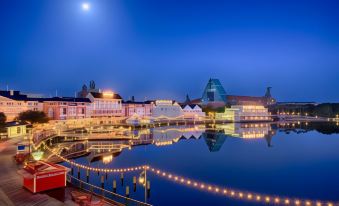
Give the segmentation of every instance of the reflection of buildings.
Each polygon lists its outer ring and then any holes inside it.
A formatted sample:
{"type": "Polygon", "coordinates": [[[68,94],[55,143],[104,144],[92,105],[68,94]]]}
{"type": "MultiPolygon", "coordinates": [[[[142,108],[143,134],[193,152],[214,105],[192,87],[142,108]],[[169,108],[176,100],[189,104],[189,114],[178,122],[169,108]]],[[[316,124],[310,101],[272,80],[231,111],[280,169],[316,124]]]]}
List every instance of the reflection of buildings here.
{"type": "Polygon", "coordinates": [[[268,136],[273,136],[276,132],[272,129],[270,124],[264,123],[233,123],[231,124],[216,125],[216,129],[220,131],[221,130],[223,131],[225,135],[229,136],[242,138],[247,139],[264,138],[268,136]]]}
{"type": "Polygon", "coordinates": [[[208,147],[210,152],[216,152],[220,150],[225,141],[227,136],[223,133],[213,131],[211,132],[206,131],[206,132],[203,133],[203,136],[208,147]]]}
{"type": "Polygon", "coordinates": [[[170,145],[177,142],[182,139],[191,139],[191,138],[195,139],[199,139],[202,134],[205,130],[205,126],[182,127],[184,126],[180,127],[167,127],[157,128],[153,129],[152,133],[153,135],[154,144],[158,146],[170,145]]]}

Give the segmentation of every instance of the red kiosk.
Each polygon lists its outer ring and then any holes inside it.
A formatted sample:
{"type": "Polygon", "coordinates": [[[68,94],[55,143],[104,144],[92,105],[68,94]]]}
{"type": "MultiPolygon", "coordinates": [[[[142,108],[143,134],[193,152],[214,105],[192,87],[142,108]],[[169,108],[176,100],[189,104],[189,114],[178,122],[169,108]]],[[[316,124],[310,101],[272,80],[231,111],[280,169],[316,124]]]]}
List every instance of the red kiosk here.
{"type": "Polygon", "coordinates": [[[63,166],[42,161],[36,161],[38,162],[28,163],[20,172],[23,177],[23,183],[24,187],[34,193],[67,186],[66,185],[66,179],[67,173],[69,169],[63,166]]]}

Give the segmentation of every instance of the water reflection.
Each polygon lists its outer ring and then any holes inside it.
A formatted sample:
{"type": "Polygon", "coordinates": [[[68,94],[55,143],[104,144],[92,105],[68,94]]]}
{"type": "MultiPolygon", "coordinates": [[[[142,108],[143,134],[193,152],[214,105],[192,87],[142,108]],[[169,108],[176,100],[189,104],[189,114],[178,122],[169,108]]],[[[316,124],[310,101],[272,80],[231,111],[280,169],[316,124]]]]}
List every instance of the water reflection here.
{"type": "MultiPolygon", "coordinates": [[[[289,123],[278,123],[274,124],[266,123],[237,123],[210,125],[204,125],[170,126],[155,128],[145,128],[137,130],[127,130],[122,132],[120,127],[119,131],[109,130],[115,134],[119,133],[118,138],[111,138],[105,139],[101,138],[97,141],[97,135],[101,130],[97,130],[93,139],[87,135],[82,140],[81,136],[74,136],[70,135],[56,138],[49,140],[49,145],[54,145],[57,153],[68,158],[74,158],[86,155],[89,162],[103,161],[103,163],[107,164],[120,155],[124,149],[131,149],[136,146],[145,145],[167,146],[178,143],[180,141],[204,139],[209,151],[212,152],[218,152],[222,147],[228,138],[239,138],[247,140],[261,139],[265,139],[268,147],[272,147],[272,141],[277,132],[283,132],[287,134],[292,133],[306,133],[312,131],[316,131],[325,134],[339,133],[339,128],[337,124],[330,122],[321,123],[295,122],[289,123]]],[[[105,127],[101,127],[102,134],[109,134],[105,127]]]]}
{"type": "MultiPolygon", "coordinates": [[[[338,133],[338,126],[329,122],[323,123],[292,122],[290,123],[260,124],[247,123],[237,124],[171,126],[155,128],[145,128],[137,130],[126,130],[118,138],[100,139],[77,136],[72,138],[71,131],[69,136],[55,138],[47,143],[55,151],[80,164],[94,168],[105,168],[109,169],[124,168],[139,165],[148,164],[168,173],[167,178],[175,178],[174,174],[181,175],[188,178],[184,183],[189,185],[187,181],[202,180],[206,187],[208,182],[220,186],[230,186],[236,189],[241,189],[241,196],[244,190],[249,191],[310,199],[331,200],[337,200],[336,192],[332,188],[337,188],[338,154],[335,149],[339,143],[336,135],[325,139],[323,134],[329,134],[338,133]],[[318,184],[317,189],[312,188],[312,184],[318,184]],[[330,188],[327,192],[322,193],[325,188],[330,188]]],[[[157,205],[177,205],[168,203],[168,199],[161,194],[169,194],[174,190],[177,198],[188,198],[193,205],[208,205],[208,201],[217,203],[212,205],[225,205],[225,199],[210,195],[202,196],[203,194],[184,187],[177,187],[151,175],[152,196],[149,201],[157,205]]],[[[90,171],[89,183],[101,186],[101,177],[106,176],[105,189],[113,190],[112,182],[120,179],[120,173],[109,173],[107,178],[107,172],[90,171]]],[[[139,171],[131,174],[124,173],[126,185],[131,183],[134,178],[139,176],[139,171]]],[[[138,187],[137,192],[130,195],[139,200],[143,200],[142,188],[138,187]]],[[[119,194],[125,194],[125,185],[117,188],[119,194]]],[[[86,179],[87,170],[81,170],[81,178],[86,179]]],[[[231,201],[229,205],[248,205],[231,201]]],[[[107,133],[107,128],[101,127],[102,133],[107,133]]],[[[65,162],[66,167],[72,165],[65,162]]],[[[78,171],[75,166],[73,171],[78,171]]],[[[193,187],[195,182],[190,182],[193,187]]],[[[163,173],[159,174],[163,178],[163,173]]]]}

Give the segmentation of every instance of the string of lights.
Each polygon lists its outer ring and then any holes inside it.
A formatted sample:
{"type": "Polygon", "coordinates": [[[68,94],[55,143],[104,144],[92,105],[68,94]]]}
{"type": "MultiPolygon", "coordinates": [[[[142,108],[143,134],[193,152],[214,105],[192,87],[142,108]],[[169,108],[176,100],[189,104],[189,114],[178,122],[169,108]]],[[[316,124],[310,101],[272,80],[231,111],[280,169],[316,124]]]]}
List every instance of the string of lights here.
{"type": "Polygon", "coordinates": [[[254,202],[260,202],[265,204],[284,205],[307,206],[334,206],[339,204],[334,202],[314,200],[310,200],[298,198],[292,198],[274,195],[263,194],[245,191],[238,190],[230,188],[218,186],[198,181],[171,173],[145,165],[138,166],[134,167],[124,168],[100,168],[92,167],[80,164],[66,158],[58,154],[54,153],[52,149],[45,144],[45,148],[58,157],[64,161],[68,163],[73,167],[81,168],[86,170],[98,172],[109,173],[115,173],[130,172],[137,171],[146,170],[150,171],[160,177],[170,180],[179,184],[184,185],[207,192],[223,195],[229,198],[242,200],[254,202]]]}

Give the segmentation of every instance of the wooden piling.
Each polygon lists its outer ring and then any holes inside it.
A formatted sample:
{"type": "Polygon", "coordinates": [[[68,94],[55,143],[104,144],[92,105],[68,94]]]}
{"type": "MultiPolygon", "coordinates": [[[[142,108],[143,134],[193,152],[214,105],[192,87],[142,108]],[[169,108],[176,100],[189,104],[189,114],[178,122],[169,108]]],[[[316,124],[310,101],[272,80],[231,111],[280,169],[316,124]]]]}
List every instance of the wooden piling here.
{"type": "Polygon", "coordinates": [[[113,192],[116,193],[116,187],[117,189],[116,181],[114,178],[113,183],[113,192]]]}
{"type": "Polygon", "coordinates": [[[122,172],[120,177],[121,181],[121,186],[123,186],[124,182],[124,174],[122,172]]]}
{"type": "Polygon", "coordinates": [[[126,197],[129,197],[129,186],[126,186],[126,197]]]}
{"type": "Polygon", "coordinates": [[[135,175],[133,178],[133,189],[135,193],[136,191],[136,184],[137,180],[135,175]]]}

